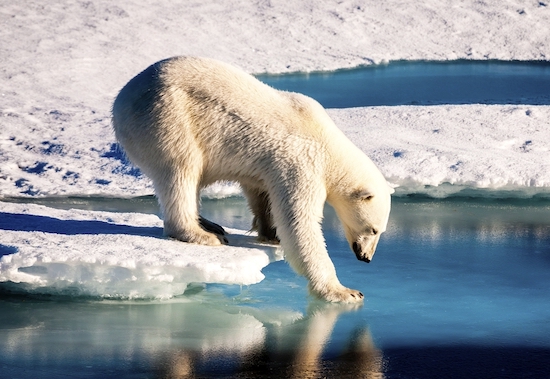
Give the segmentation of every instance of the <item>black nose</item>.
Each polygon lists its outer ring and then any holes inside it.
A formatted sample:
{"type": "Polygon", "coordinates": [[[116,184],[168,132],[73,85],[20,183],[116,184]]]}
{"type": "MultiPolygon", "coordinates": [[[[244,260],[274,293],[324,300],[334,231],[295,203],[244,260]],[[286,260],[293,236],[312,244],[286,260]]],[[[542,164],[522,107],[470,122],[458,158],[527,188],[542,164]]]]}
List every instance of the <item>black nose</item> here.
{"type": "Polygon", "coordinates": [[[367,256],[362,255],[361,252],[362,252],[361,247],[357,242],[355,242],[352,244],[352,248],[358,260],[363,261],[367,263],[370,263],[371,259],[367,256]]]}

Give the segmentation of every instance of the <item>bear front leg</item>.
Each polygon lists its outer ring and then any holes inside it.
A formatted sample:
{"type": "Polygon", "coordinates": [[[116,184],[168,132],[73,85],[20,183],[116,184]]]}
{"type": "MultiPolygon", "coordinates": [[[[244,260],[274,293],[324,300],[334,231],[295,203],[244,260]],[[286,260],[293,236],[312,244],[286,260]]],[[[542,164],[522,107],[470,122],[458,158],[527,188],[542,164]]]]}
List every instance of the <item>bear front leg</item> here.
{"type": "Polygon", "coordinates": [[[328,254],[322,232],[321,223],[325,196],[321,195],[309,197],[309,203],[302,190],[301,194],[291,195],[287,198],[277,199],[273,197],[273,211],[279,237],[285,254],[285,258],[296,272],[306,277],[309,281],[308,288],[311,294],[323,300],[330,302],[356,303],[363,301],[364,296],[360,291],[348,288],[342,285],[337,276],[335,268],[328,254]]]}
{"type": "Polygon", "coordinates": [[[329,302],[356,303],[363,301],[364,296],[360,291],[343,286],[337,277],[335,268],[323,243],[323,246],[318,246],[315,256],[315,261],[311,262],[307,262],[304,268],[304,276],[309,280],[308,289],[311,294],[316,297],[329,302]]]}
{"type": "Polygon", "coordinates": [[[308,288],[311,294],[319,298],[329,302],[355,303],[362,302],[364,298],[364,296],[360,291],[345,287],[339,283],[336,285],[323,286],[315,288],[311,281],[308,286],[308,288]]]}

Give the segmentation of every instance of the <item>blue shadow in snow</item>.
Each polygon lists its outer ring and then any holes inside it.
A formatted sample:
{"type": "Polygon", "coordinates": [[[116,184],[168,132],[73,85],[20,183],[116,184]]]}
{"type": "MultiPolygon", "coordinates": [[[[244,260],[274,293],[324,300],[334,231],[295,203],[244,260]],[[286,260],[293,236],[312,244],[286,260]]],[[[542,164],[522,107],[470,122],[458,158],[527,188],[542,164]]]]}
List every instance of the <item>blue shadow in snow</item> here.
{"type": "Polygon", "coordinates": [[[91,220],[63,220],[46,216],[0,212],[0,230],[13,231],[32,231],[70,235],[77,235],[82,234],[86,235],[97,234],[120,234],[163,238],[163,229],[159,227],[142,227],[116,224],[103,221],[91,220]]]}
{"type": "MultiPolygon", "coordinates": [[[[117,143],[112,143],[109,151],[102,154],[101,157],[105,158],[109,158],[117,160],[121,163],[121,166],[113,170],[113,174],[123,174],[132,176],[137,178],[142,176],[141,170],[133,165],[128,159],[122,147],[117,143]]],[[[102,184],[101,182],[97,184],[102,184]]]]}
{"type": "Polygon", "coordinates": [[[17,248],[13,246],[5,245],[0,244],[0,257],[4,256],[5,255],[9,255],[17,253],[18,249],[17,248]]]}

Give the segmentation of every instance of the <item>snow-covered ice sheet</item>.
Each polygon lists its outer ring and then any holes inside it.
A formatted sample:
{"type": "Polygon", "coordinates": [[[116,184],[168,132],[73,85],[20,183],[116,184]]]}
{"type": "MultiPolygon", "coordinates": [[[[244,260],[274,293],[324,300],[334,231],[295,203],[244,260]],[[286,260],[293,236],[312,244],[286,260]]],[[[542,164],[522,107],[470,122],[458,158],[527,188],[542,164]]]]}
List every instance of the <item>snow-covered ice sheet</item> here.
{"type": "Polygon", "coordinates": [[[281,259],[275,246],[257,243],[254,236],[239,230],[227,229],[231,245],[218,247],[198,246],[169,239],[162,237],[162,222],[157,216],[137,213],[119,213],[76,210],[58,210],[38,205],[0,202],[0,282],[12,282],[12,288],[39,293],[48,293],[115,298],[169,298],[183,293],[189,283],[219,283],[248,285],[261,281],[264,277],[261,271],[271,260],[281,259]]]}
{"type": "MultiPolygon", "coordinates": [[[[201,55],[219,59],[239,66],[250,73],[330,70],[400,60],[498,59],[503,60],[548,60],[550,56],[550,4],[546,1],[448,1],[430,0],[421,2],[333,0],[323,1],[177,1],[155,0],[144,3],[136,0],[108,1],[53,0],[46,3],[38,1],[3,2],[0,12],[0,197],[60,195],[133,196],[153,193],[151,182],[127,162],[115,141],[110,124],[110,108],[115,95],[130,78],[155,61],[177,55],[201,55]]],[[[48,283],[84,293],[108,296],[169,296],[180,292],[191,280],[250,283],[261,280],[261,268],[269,262],[263,248],[246,242],[247,247],[214,249],[182,244],[160,238],[160,221],[152,216],[56,210],[37,206],[0,203],[2,215],[0,281],[26,281],[36,288],[48,283]],[[97,279],[78,282],[88,274],[97,279]]],[[[545,106],[474,106],[386,107],[329,111],[339,126],[376,162],[400,194],[426,191],[439,196],[444,183],[453,183],[450,193],[464,186],[510,190],[529,195],[546,192],[550,185],[548,162],[550,108],[545,106]]],[[[206,197],[223,197],[240,193],[237,186],[225,183],[204,191],[206,197]]]]}
{"type": "MultiPolygon", "coordinates": [[[[373,159],[392,185],[397,186],[396,194],[423,193],[439,197],[455,193],[465,188],[492,190],[507,196],[550,195],[550,107],[522,105],[465,105],[457,106],[443,105],[422,107],[412,106],[329,109],[329,114],[348,137],[373,159]]],[[[153,194],[152,183],[125,159],[108,127],[86,127],[72,122],[50,125],[46,122],[40,132],[33,131],[22,125],[10,134],[2,134],[0,194],[4,196],[97,195],[124,197],[153,194]],[[48,137],[55,126],[59,129],[55,137],[48,137]]],[[[232,196],[240,193],[239,187],[233,184],[219,183],[205,190],[202,195],[213,198],[232,196]]]]}
{"type": "MultiPolygon", "coordinates": [[[[110,108],[115,95],[127,81],[151,63],[170,56],[185,54],[208,56],[236,64],[251,73],[327,70],[397,60],[499,59],[504,60],[548,60],[550,56],[550,4],[539,1],[465,1],[458,3],[433,0],[421,2],[383,1],[306,1],[290,3],[286,1],[152,1],[145,4],[134,0],[116,2],[55,0],[45,5],[40,2],[11,2],[3,4],[0,11],[0,99],[0,196],[94,195],[131,196],[153,193],[150,182],[126,162],[115,141],[110,124],[110,108]]],[[[548,127],[548,107],[522,108],[516,112],[505,106],[483,107],[473,105],[465,107],[406,107],[338,111],[336,118],[340,127],[358,139],[361,148],[372,156],[394,184],[401,186],[401,193],[447,182],[477,187],[527,186],[531,189],[549,186],[548,170],[531,162],[540,162],[549,141],[542,131],[548,127]],[[383,139],[370,138],[373,130],[387,124],[383,139]],[[470,163],[485,156],[472,173],[470,163]],[[441,138],[453,139],[452,144],[439,144],[441,138]],[[533,138],[523,130],[540,130],[533,138]],[[425,132],[440,129],[439,136],[425,132]],[[392,146],[386,136],[401,144],[392,146]]],[[[239,190],[232,186],[223,185],[207,193],[212,197],[232,195],[239,190]]]]}

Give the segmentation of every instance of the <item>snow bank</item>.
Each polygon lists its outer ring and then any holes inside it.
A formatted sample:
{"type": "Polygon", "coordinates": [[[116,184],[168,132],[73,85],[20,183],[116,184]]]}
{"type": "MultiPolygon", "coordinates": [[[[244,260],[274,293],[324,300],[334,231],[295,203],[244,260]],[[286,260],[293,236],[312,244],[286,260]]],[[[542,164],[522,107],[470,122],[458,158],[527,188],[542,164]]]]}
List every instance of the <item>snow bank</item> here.
{"type": "Polygon", "coordinates": [[[118,213],[75,210],[65,211],[29,204],[16,204],[0,202],[0,232],[2,236],[0,247],[0,282],[12,282],[12,287],[30,292],[96,296],[111,298],[168,298],[183,293],[189,283],[255,284],[264,278],[261,270],[272,260],[281,259],[274,246],[256,243],[253,236],[241,231],[228,229],[231,246],[209,247],[182,243],[162,237],[162,222],[157,216],[135,213],[118,213]]]}

